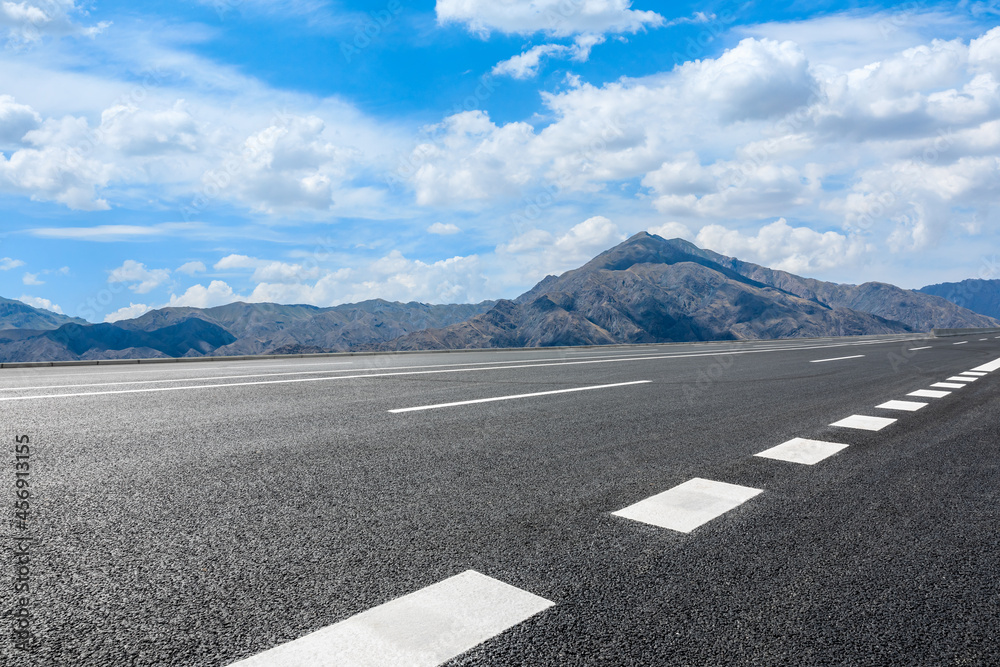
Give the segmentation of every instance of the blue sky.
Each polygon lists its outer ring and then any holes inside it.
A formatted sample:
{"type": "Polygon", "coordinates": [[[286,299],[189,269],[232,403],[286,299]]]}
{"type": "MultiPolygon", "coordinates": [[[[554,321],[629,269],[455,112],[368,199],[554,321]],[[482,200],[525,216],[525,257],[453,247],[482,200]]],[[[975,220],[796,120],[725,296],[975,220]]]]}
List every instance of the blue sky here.
{"type": "Polygon", "coordinates": [[[567,271],[640,229],[684,238],[723,253],[818,278],[857,283],[876,279],[911,287],[971,277],[1000,277],[996,199],[1000,162],[1000,6],[989,2],[933,3],[798,2],[779,9],[768,3],[657,3],[640,0],[377,0],[189,0],[161,2],[22,0],[0,6],[0,294],[96,321],[111,321],[167,305],[211,306],[238,300],[329,305],[377,297],[440,303],[514,297],[548,274],[567,271]]]}

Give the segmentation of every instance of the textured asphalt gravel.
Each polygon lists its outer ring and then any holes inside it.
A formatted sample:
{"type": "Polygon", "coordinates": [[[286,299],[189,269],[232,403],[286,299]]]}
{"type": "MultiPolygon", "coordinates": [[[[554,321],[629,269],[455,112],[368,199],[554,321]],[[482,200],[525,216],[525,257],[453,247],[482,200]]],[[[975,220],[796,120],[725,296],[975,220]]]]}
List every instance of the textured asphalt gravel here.
{"type": "MultiPolygon", "coordinates": [[[[471,568],[553,601],[555,606],[451,661],[448,665],[1000,665],[1000,370],[912,414],[873,407],[955,375],[1000,357],[1000,340],[975,335],[966,346],[947,339],[831,347],[829,341],[640,347],[633,350],[488,352],[191,365],[17,369],[0,370],[0,397],[206,384],[205,377],[335,370],[307,377],[459,368],[458,364],[503,362],[503,369],[0,402],[8,457],[4,507],[13,506],[13,436],[28,433],[32,444],[32,617],[35,642],[28,652],[13,649],[10,630],[12,565],[5,571],[0,665],[226,665],[471,568]],[[694,477],[764,488],[764,493],[687,535],[627,520],[610,513],[694,477]],[[848,449],[812,467],[751,456],[797,436],[847,443],[848,449]],[[649,384],[398,414],[388,409],[636,380],[649,384]],[[853,413],[896,417],[900,421],[877,434],[826,426],[853,413]],[[15,388],[146,381],[150,384],[58,389],[15,388]],[[864,358],[813,364],[809,361],[857,354],[864,358]],[[661,360],[663,354],[716,354],[661,360]]],[[[4,520],[4,554],[9,554],[11,527],[4,520]]],[[[256,382],[306,377],[287,375],[245,379],[256,382]]]]}

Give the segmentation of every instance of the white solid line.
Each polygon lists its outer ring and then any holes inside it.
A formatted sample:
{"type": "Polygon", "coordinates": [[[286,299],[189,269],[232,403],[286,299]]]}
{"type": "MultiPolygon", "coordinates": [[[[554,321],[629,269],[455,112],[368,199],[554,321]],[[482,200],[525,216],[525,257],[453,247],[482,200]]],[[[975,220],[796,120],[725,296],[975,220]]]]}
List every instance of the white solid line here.
{"type": "Polygon", "coordinates": [[[993,372],[1000,369],[1000,359],[994,361],[981,366],[977,367],[971,370],[977,371],[988,372],[993,372]]]}
{"type": "Polygon", "coordinates": [[[967,344],[970,341],[959,341],[961,342],[952,343],[955,345],[967,344]]]}
{"type": "MultiPolygon", "coordinates": [[[[139,389],[68,393],[62,394],[45,394],[30,396],[0,397],[0,402],[8,401],[138,393],[145,393],[200,389],[214,389],[231,387],[330,381],[335,380],[358,379],[448,373],[453,373],[596,364],[688,358],[731,356],[763,353],[835,348],[848,346],[869,345],[892,341],[865,341],[817,346],[811,345],[763,350],[758,349],[649,356],[568,361],[559,358],[541,359],[529,364],[526,360],[516,360],[509,362],[472,362],[468,364],[443,364],[423,366],[432,370],[371,373],[374,369],[356,368],[344,370],[361,374],[343,376],[228,383],[174,387],[155,387],[139,389]],[[455,368],[459,366],[479,365],[485,363],[491,363],[495,365],[475,368],[455,368]],[[521,365],[499,366],[505,363],[521,365]]],[[[402,366],[397,368],[422,368],[402,366]]]]}
{"type": "Polygon", "coordinates": [[[946,381],[951,382],[964,382],[969,383],[977,381],[980,378],[976,377],[953,376],[946,379],[946,381]]]}
{"type": "Polygon", "coordinates": [[[756,454],[754,456],[808,465],[813,465],[831,456],[848,447],[849,445],[801,438],[795,438],[786,442],[756,454]]]}
{"type": "Polygon", "coordinates": [[[950,389],[957,389],[966,387],[967,385],[963,383],[947,382],[940,382],[929,385],[932,387],[950,389]]]}
{"type": "Polygon", "coordinates": [[[816,360],[811,360],[810,363],[819,363],[852,359],[865,357],[865,355],[855,355],[849,356],[836,358],[816,360]]]}
{"type": "Polygon", "coordinates": [[[550,601],[472,570],[462,573],[246,659],[233,663],[231,667],[435,667],[555,605],[550,601]]]}
{"type": "Polygon", "coordinates": [[[687,533],[741,504],[759,494],[763,490],[698,478],[694,478],[673,488],[612,513],[614,515],[660,527],[687,533]]]}
{"type": "Polygon", "coordinates": [[[830,424],[832,426],[873,431],[879,431],[897,421],[897,419],[859,415],[854,415],[830,424]]]}
{"type": "Polygon", "coordinates": [[[927,406],[929,404],[927,403],[911,401],[891,400],[877,406],[877,408],[895,410],[900,410],[913,412],[927,406]]]}
{"type": "Polygon", "coordinates": [[[906,395],[911,396],[925,398],[943,398],[953,393],[949,391],[923,390],[917,390],[906,395]]]}
{"type": "Polygon", "coordinates": [[[576,392],[649,383],[649,380],[591,386],[557,390],[479,399],[428,405],[387,410],[391,413],[401,413],[467,405],[524,398],[576,392]]]}
{"type": "Polygon", "coordinates": [[[917,351],[929,349],[932,349],[933,346],[924,346],[926,347],[922,347],[912,348],[908,350],[910,351],[917,351]]]}

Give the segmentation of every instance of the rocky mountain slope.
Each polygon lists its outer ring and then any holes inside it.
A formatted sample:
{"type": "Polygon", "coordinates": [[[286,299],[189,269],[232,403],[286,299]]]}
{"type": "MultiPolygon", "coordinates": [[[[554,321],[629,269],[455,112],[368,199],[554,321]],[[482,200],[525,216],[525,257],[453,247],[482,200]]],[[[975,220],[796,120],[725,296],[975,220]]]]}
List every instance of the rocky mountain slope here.
{"type": "Polygon", "coordinates": [[[969,279],[956,283],[943,283],[924,287],[917,291],[923,293],[940,297],[960,306],[989,317],[1000,318],[1000,280],[969,279]]]}
{"type": "MultiPolygon", "coordinates": [[[[642,232],[580,267],[557,277],[551,275],[514,301],[501,301],[487,313],[449,327],[412,333],[385,345],[384,349],[423,349],[532,346],[741,339],[897,333],[914,331],[917,327],[867,312],[803,296],[764,281],[794,276],[780,272],[750,276],[739,270],[752,266],[730,260],[730,266],[694,246],[679,240],[670,241],[642,232]]],[[[903,303],[919,304],[923,296],[901,290],[903,303]]],[[[887,311],[900,312],[904,304],[879,304],[887,311]]],[[[979,316],[966,312],[962,317],[977,323],[979,316]]],[[[915,321],[928,319],[923,313],[915,321]]]]}
{"type": "Polygon", "coordinates": [[[31,329],[38,330],[55,329],[64,324],[72,322],[80,324],[86,324],[85,320],[68,316],[43,309],[30,306],[20,301],[0,297],[0,330],[15,329],[31,329]]]}

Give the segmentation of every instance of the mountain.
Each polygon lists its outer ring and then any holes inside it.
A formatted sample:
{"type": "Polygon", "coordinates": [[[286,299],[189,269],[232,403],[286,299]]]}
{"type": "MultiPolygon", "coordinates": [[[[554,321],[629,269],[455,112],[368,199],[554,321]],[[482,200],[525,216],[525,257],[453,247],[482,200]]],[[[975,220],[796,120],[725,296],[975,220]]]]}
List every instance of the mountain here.
{"type": "Polygon", "coordinates": [[[689,255],[713,262],[748,278],[798,296],[835,308],[846,308],[901,322],[918,331],[929,331],[935,328],[978,328],[999,326],[996,320],[932,294],[906,290],[890,284],[870,282],[861,285],[839,284],[801,277],[784,271],[776,270],[722,255],[709,250],[704,250],[684,240],[665,241],[679,250],[683,248],[689,255]]]}
{"type": "Polygon", "coordinates": [[[234,341],[215,350],[214,355],[232,355],[312,352],[374,349],[379,345],[414,331],[449,326],[486,311],[496,302],[488,301],[477,304],[456,304],[436,305],[413,302],[407,303],[391,302],[378,299],[326,308],[304,305],[284,305],[269,303],[250,304],[239,302],[207,309],[189,308],[165,308],[152,311],[132,320],[120,321],[116,325],[132,330],[149,331],[190,318],[197,318],[220,326],[235,337],[234,341]]]}
{"type": "Polygon", "coordinates": [[[559,276],[549,276],[514,301],[500,301],[488,312],[452,326],[412,333],[382,346],[386,349],[422,349],[537,346],[713,340],[904,333],[919,329],[914,325],[841,304],[848,301],[873,310],[902,315],[916,323],[941,320],[981,327],[982,317],[933,297],[896,289],[865,289],[812,281],[710,253],[680,239],[669,241],[643,231],[580,267],[559,276]],[[821,295],[837,295],[829,304],[821,295]],[[916,316],[904,311],[917,308],[916,316]],[[798,288],[812,285],[812,291],[798,288]]]}
{"type": "Polygon", "coordinates": [[[80,324],[86,324],[85,320],[68,316],[51,311],[30,306],[20,301],[0,297],[0,330],[15,329],[25,329],[38,330],[55,329],[64,324],[72,322],[80,324]]]}
{"type": "Polygon", "coordinates": [[[84,324],[70,323],[53,330],[38,331],[26,330],[0,330],[0,360],[7,362],[18,361],[38,361],[203,356],[237,339],[220,326],[195,318],[189,318],[173,324],[147,332],[126,329],[112,324],[84,324]]]}
{"type": "Polygon", "coordinates": [[[77,320],[52,329],[0,329],[0,361],[34,361],[260,354],[296,354],[369,349],[408,333],[430,327],[442,327],[466,320],[489,309],[496,303],[433,305],[413,302],[405,304],[380,299],[328,308],[266,303],[250,304],[239,302],[208,309],[186,307],[157,309],[134,319],[107,324],[90,324],[77,320]]]}
{"type": "Polygon", "coordinates": [[[923,293],[940,297],[948,301],[983,315],[1000,319],[1000,280],[969,279],[956,283],[943,283],[924,287],[917,291],[923,293]]]}

